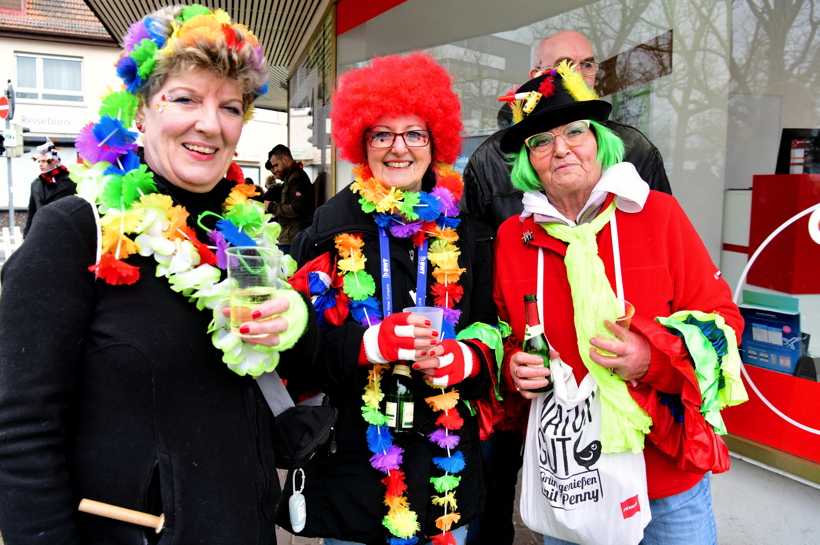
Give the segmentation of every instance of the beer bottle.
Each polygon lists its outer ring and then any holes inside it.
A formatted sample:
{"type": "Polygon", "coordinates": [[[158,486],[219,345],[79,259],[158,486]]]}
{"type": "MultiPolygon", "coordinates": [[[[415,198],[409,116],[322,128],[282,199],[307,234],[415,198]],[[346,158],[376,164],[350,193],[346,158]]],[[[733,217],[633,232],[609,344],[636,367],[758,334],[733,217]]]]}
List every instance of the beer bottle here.
{"type": "Polygon", "coordinates": [[[395,435],[410,433],[413,429],[414,415],[414,398],[412,390],[412,381],[410,375],[410,368],[404,361],[394,365],[392,374],[387,386],[385,397],[385,413],[389,430],[395,435]]]}
{"type": "MultiPolygon", "coordinates": [[[[537,296],[533,294],[524,296],[524,302],[526,321],[523,346],[522,347],[523,351],[529,354],[541,356],[543,362],[543,366],[549,368],[549,344],[540,321],[537,304],[537,296]]],[[[539,393],[547,391],[553,387],[551,379],[549,384],[542,388],[531,390],[530,391],[539,393]]]]}

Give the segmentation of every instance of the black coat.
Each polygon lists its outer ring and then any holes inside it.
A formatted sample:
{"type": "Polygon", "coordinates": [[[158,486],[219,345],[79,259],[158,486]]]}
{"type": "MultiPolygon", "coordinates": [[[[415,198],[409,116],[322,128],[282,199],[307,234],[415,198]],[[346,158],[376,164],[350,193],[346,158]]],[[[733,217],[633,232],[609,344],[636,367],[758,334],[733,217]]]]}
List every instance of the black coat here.
{"type": "MultiPolygon", "coordinates": [[[[61,544],[140,544],[161,539],[161,544],[232,543],[269,545],[275,542],[275,509],[281,492],[270,441],[273,418],[253,378],[237,376],[225,366],[207,331],[212,311],[199,311],[185,297],[171,290],[166,277],[155,278],[155,258],[134,255],[127,262],[140,267],[140,279],[133,285],[113,286],[95,278],[87,268],[95,262],[97,232],[90,204],[78,197],[65,198],[39,212],[29,237],[4,265],[0,301],[0,530],[7,545],[38,543],[61,544]],[[166,525],[159,537],[150,529],[76,511],[82,497],[139,511],[166,515],[166,525]]],[[[224,180],[211,193],[198,195],[176,188],[161,188],[190,210],[192,227],[199,210],[218,210],[232,184],[224,180]]],[[[318,333],[314,325],[295,348],[283,354],[280,369],[285,377],[297,361],[308,374],[318,333]]]]}
{"type": "MultiPolygon", "coordinates": [[[[380,481],[384,475],[371,467],[365,436],[367,425],[361,413],[363,391],[370,366],[358,366],[358,357],[365,328],[349,318],[345,325],[323,329],[326,354],[324,389],[340,412],[336,427],[337,452],[317,457],[306,469],[307,527],[300,535],[334,538],[382,545],[389,534],[381,522],[387,511],[384,501],[385,487],[380,481]]],[[[298,235],[291,251],[300,266],[326,252],[335,258],[334,237],[342,233],[362,233],[367,272],[376,280],[377,291],[374,297],[381,300],[378,231],[371,214],[363,213],[356,194],[347,187],[316,211],[312,226],[298,235]]],[[[444,474],[432,465],[433,456],[446,456],[446,452],[430,442],[426,435],[436,430],[434,414],[423,399],[439,392],[426,385],[418,372],[413,371],[416,433],[397,441],[405,450],[402,468],[407,476],[409,507],[417,513],[423,536],[439,534],[434,520],[443,514],[443,508],[431,505],[431,495],[437,494],[428,479],[444,474]]],[[[493,324],[497,321],[492,295],[492,231],[463,213],[457,246],[462,250],[458,265],[468,270],[459,279],[465,295],[456,307],[463,311],[457,330],[477,321],[493,324]]],[[[467,466],[459,475],[463,478],[455,491],[461,520],[453,528],[465,525],[484,510],[484,488],[477,422],[462,402],[457,409],[465,420],[458,449],[465,455],[467,466]]],[[[415,255],[411,257],[412,241],[390,237],[394,313],[414,304],[408,291],[416,288],[415,255]]],[[[461,398],[472,399],[488,395],[490,378],[484,361],[480,374],[457,385],[461,398]]],[[[285,501],[291,490],[293,475],[289,475],[285,486],[279,524],[290,529],[285,501]]],[[[429,287],[434,280],[428,268],[428,305],[432,304],[429,287]]]]}
{"type": "MultiPolygon", "coordinates": [[[[500,142],[507,129],[502,129],[492,135],[478,147],[469,160],[464,172],[464,197],[461,204],[462,210],[469,212],[496,230],[509,217],[520,214],[523,210],[522,196],[523,192],[515,188],[510,181],[511,167],[508,156],[500,149],[500,142]]],[[[633,127],[610,120],[604,123],[624,141],[625,153],[623,161],[633,163],[642,179],[647,182],[651,189],[671,194],[671,189],[659,151],[642,133],[633,127]]]]}
{"type": "Polygon", "coordinates": [[[23,233],[26,238],[31,227],[34,215],[39,209],[50,203],[67,196],[76,194],[76,184],[70,179],[68,171],[64,166],[61,165],[56,168],[40,175],[31,183],[30,198],[26,222],[23,233]]]}
{"type": "MultiPolygon", "coordinates": [[[[276,221],[281,225],[282,229],[279,239],[279,245],[290,245],[295,237],[311,220],[315,204],[315,197],[313,185],[304,170],[299,165],[295,164],[286,176],[281,188],[279,198],[274,200],[268,207],[268,211],[274,215],[276,221]]],[[[275,194],[269,190],[266,196],[275,194]]]]}

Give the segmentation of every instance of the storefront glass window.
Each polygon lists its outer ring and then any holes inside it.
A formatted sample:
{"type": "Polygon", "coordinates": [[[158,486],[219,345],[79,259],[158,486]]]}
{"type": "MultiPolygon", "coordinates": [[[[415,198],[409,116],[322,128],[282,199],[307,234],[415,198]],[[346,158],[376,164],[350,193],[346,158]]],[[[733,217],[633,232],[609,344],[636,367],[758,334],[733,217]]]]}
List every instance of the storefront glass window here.
{"type": "Polygon", "coordinates": [[[499,96],[528,80],[534,49],[543,38],[561,30],[575,30],[590,38],[597,59],[606,69],[599,75],[598,92],[615,105],[613,117],[641,129],[660,150],[673,190],[701,234],[716,261],[719,256],[724,173],[711,165],[721,165],[725,158],[727,101],[729,78],[731,3],[708,0],[619,0],[543,2],[537,0],[502,3],[489,0],[457,0],[434,6],[421,0],[410,0],[338,37],[338,69],[340,73],[374,56],[425,49],[451,70],[462,101],[465,136],[457,167],[462,169],[470,155],[483,140],[499,128],[499,96]]]}
{"type": "MultiPolygon", "coordinates": [[[[612,118],[640,129],[659,149],[674,192],[733,290],[752,253],[780,223],[820,202],[820,106],[816,94],[820,72],[820,20],[814,0],[767,1],[763,0],[579,0],[498,2],[493,0],[456,0],[434,3],[423,0],[409,0],[338,36],[338,73],[342,73],[377,56],[425,49],[452,72],[461,98],[465,133],[457,166],[462,168],[476,147],[500,126],[498,97],[527,80],[535,48],[541,39],[561,30],[577,30],[589,39],[601,68],[595,90],[614,105],[612,118]]],[[[811,218],[807,215],[783,231],[759,256],[741,288],[750,292],[749,301],[782,306],[780,325],[749,320],[745,333],[762,344],[749,343],[742,355],[770,402],[795,421],[790,423],[756,398],[728,414],[727,421],[743,438],[820,464],[820,419],[813,407],[820,388],[811,372],[801,372],[800,357],[804,370],[820,362],[820,247],[820,211],[811,218]],[[798,314],[799,322],[784,320],[798,314]]],[[[338,160],[338,186],[348,183],[350,169],[338,160]]],[[[820,482],[820,471],[805,477],[820,482]]],[[[789,472],[802,471],[792,463],[789,472]]]]}

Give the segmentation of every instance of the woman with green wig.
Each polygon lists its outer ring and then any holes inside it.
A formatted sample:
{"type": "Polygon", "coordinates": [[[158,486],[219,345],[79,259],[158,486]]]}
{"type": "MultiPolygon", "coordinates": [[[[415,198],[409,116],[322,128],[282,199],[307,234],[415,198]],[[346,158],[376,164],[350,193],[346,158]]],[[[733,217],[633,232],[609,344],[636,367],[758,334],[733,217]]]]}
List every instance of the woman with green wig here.
{"type": "MultiPolygon", "coordinates": [[[[523,296],[537,293],[540,318],[554,357],[568,365],[578,383],[591,373],[601,397],[601,449],[603,453],[644,452],[649,503],[640,509],[652,511],[642,544],[717,544],[708,473],[729,470],[728,450],[719,435],[726,432],[719,410],[747,399],[740,379],[737,337],[744,325],[730,291],[689,219],[673,196],[650,190],[631,163],[621,162],[625,148],[619,138],[603,125],[612,108],[592,91],[567,61],[525,84],[509,97],[516,121],[500,142],[513,164],[512,183],[523,192],[524,213],[501,224],[496,242],[494,295],[501,320],[509,322],[511,330],[501,374],[506,423],[500,427],[511,430],[529,417],[529,427],[543,425],[525,408],[528,400],[551,395],[551,373],[539,357],[521,351],[527,323],[523,296]],[[635,308],[630,327],[615,324],[627,308],[626,300],[635,308]],[[611,300],[610,319],[598,318],[595,306],[611,300]]],[[[576,452],[560,470],[572,475],[595,469],[595,459],[576,452]]],[[[548,467],[542,467],[541,493],[567,475],[543,476],[548,467]]],[[[544,536],[545,545],[574,543],[557,537],[544,536]]]]}
{"type": "MultiPolygon", "coordinates": [[[[99,120],[81,129],[76,146],[83,163],[71,168],[79,193],[39,210],[25,242],[5,264],[0,309],[0,531],[6,543],[126,544],[233,543],[269,545],[276,542],[275,514],[280,492],[272,445],[273,416],[254,377],[277,369],[288,379],[311,375],[318,330],[308,326],[308,304],[293,290],[279,290],[276,297],[249,310],[234,334],[229,326],[225,250],[231,246],[256,246],[276,255],[279,227],[253,198],[256,188],[242,184],[241,169],[232,162],[244,124],[253,113],[253,102],[267,87],[268,67],[255,35],[222,11],[195,5],[161,8],[130,27],[116,68],[124,87],[103,98],[99,120]],[[144,524],[110,517],[124,509],[138,512],[144,524]],[[107,505],[107,515],[92,514],[83,499],[107,505]]],[[[296,266],[282,257],[282,278],[296,266]]]]}

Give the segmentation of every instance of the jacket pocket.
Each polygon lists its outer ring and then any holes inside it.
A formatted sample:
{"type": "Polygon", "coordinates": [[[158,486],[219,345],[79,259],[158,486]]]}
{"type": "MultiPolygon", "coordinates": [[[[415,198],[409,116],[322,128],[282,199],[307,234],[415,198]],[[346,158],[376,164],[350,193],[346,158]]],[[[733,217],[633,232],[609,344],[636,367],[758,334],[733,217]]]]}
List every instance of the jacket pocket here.
{"type": "Polygon", "coordinates": [[[158,453],[157,460],[147,484],[144,495],[146,511],[157,516],[164,515],[165,521],[163,529],[158,534],[155,530],[146,527],[143,531],[145,545],[170,545],[179,541],[174,539],[175,519],[174,514],[175,510],[173,476],[171,460],[166,454],[158,453]]]}

